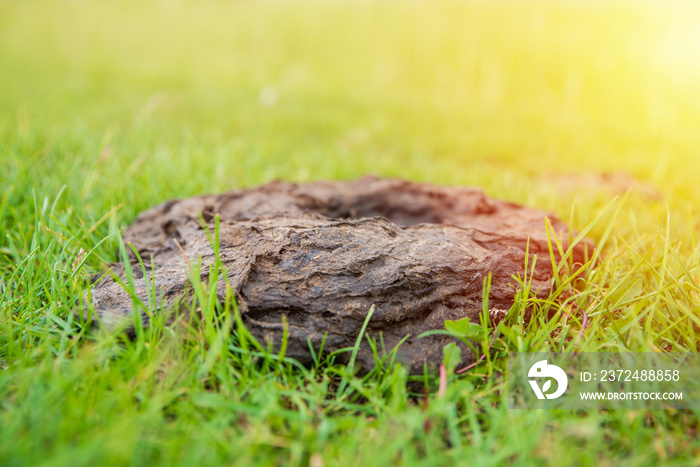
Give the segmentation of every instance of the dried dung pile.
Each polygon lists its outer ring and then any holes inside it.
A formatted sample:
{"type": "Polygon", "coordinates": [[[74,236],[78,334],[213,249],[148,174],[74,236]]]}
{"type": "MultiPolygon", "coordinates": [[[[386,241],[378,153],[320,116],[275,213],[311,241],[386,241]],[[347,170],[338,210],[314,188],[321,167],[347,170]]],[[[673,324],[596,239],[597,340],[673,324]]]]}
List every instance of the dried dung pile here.
{"type": "MultiPolygon", "coordinates": [[[[381,334],[387,352],[406,336],[410,336],[399,348],[397,359],[418,374],[426,361],[431,369],[441,362],[443,346],[453,340],[446,336],[416,337],[425,331],[443,328],[444,321],[469,317],[477,323],[482,304],[482,283],[489,272],[493,276],[489,307],[495,312],[511,308],[515,292],[513,276],[523,272],[527,239],[531,254],[538,256],[532,287],[544,295],[550,291],[552,274],[544,220],[547,216],[559,235],[567,235],[567,227],[553,215],[490,198],[478,189],[436,186],[368,176],[354,181],[299,184],[274,182],[255,188],[171,201],[142,213],[125,232],[124,241],[132,243],[150,269],[150,257],[155,267],[143,278],[136,257],[131,258],[136,276],[136,293],[148,304],[148,282],[155,281],[159,308],[167,309],[192,298],[187,261],[202,261],[202,281],[207,282],[209,267],[216,257],[200,221],[200,214],[213,232],[215,214],[220,215],[220,254],[245,324],[261,342],[272,341],[278,350],[283,334],[282,316],[287,316],[289,336],[287,355],[307,364],[312,362],[307,340],[317,350],[325,337],[325,352],[352,347],[371,307],[376,307],[366,333],[378,342],[381,334]]],[[[107,275],[91,291],[99,325],[110,327],[132,315],[132,297],[107,275]]],[[[364,341],[355,363],[365,371],[375,365],[370,346],[364,341]]],[[[217,292],[223,303],[226,291],[225,280],[218,281],[217,292]]],[[[474,355],[462,344],[464,364],[474,361],[474,355]]],[[[123,266],[114,263],[111,269],[124,279],[123,266]]],[[[584,244],[576,247],[576,260],[583,260],[584,244]]]]}

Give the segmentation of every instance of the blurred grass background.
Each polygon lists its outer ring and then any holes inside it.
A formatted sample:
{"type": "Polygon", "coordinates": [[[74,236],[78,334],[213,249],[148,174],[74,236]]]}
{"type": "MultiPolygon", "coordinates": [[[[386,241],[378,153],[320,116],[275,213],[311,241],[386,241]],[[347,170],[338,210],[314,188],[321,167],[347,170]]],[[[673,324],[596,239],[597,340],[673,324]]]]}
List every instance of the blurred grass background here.
{"type": "MultiPolygon", "coordinates": [[[[349,179],[369,173],[435,183],[479,186],[492,196],[555,211],[582,229],[615,194],[633,189],[614,225],[609,258],[586,291],[600,289],[585,344],[590,349],[698,351],[698,250],[693,235],[700,216],[700,4],[695,2],[506,0],[488,1],[111,1],[0,1],[0,309],[0,463],[117,464],[254,462],[308,465],[414,463],[538,464],[655,465],[674,458],[682,466],[698,457],[696,412],[622,411],[580,413],[506,410],[492,371],[450,378],[447,398],[420,405],[407,395],[401,368],[354,385],[370,402],[354,404],[338,399],[331,388],[338,368],[317,369],[309,376],[281,365],[268,373],[241,357],[231,340],[227,358],[210,357],[211,342],[225,341],[216,333],[163,343],[160,328],[134,342],[79,332],[71,314],[88,276],[117,258],[117,232],[140,211],[167,199],[260,184],[270,180],[349,179]],[[82,269],[83,254],[100,244],[82,269]]],[[[531,331],[520,350],[548,348],[556,337],[571,346],[579,324],[561,318],[531,331]]],[[[599,241],[607,224],[602,222],[590,234],[599,241]]]]}
{"type": "Polygon", "coordinates": [[[256,184],[275,178],[299,181],[323,178],[350,178],[369,173],[449,184],[481,185],[492,195],[567,212],[576,192],[563,196],[536,175],[578,172],[623,172],[652,184],[675,209],[690,209],[697,215],[700,126],[700,6],[693,3],[508,1],[488,2],[370,2],[274,1],[44,2],[0,2],[0,131],[5,185],[29,185],[50,196],[66,183],[69,197],[89,209],[125,202],[127,217],[159,200],[256,184]]]}

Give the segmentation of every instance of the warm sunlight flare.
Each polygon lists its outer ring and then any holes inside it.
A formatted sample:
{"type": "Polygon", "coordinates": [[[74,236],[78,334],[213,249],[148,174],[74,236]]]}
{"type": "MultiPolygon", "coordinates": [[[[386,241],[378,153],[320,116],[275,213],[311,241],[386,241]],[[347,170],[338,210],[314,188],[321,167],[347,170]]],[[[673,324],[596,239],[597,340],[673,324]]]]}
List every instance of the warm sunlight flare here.
{"type": "Polygon", "coordinates": [[[662,66],[668,67],[670,73],[676,75],[676,77],[696,80],[700,74],[700,11],[697,11],[699,17],[690,19],[686,18],[673,18],[676,20],[667,25],[664,36],[660,39],[659,44],[657,49],[662,66]]]}

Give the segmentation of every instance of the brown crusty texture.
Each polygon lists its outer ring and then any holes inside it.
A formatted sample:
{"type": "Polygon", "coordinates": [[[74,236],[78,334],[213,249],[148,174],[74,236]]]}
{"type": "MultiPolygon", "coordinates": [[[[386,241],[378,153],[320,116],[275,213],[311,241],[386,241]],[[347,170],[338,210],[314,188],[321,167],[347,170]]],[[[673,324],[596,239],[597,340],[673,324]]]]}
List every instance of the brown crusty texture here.
{"type": "MultiPolygon", "coordinates": [[[[213,234],[215,214],[220,215],[220,256],[246,326],[263,345],[270,340],[278,350],[283,336],[282,316],[288,320],[289,339],[286,355],[308,365],[311,361],[309,342],[317,351],[325,337],[324,353],[353,347],[371,306],[376,308],[366,331],[387,353],[406,336],[410,337],[398,347],[397,359],[416,373],[422,373],[425,362],[431,370],[442,361],[442,347],[454,339],[440,335],[418,338],[419,333],[444,328],[444,321],[468,317],[477,323],[482,306],[482,285],[489,272],[493,275],[488,308],[498,315],[512,306],[516,290],[513,275],[523,274],[528,237],[530,256],[538,255],[532,286],[541,296],[550,292],[552,275],[544,217],[548,217],[558,235],[568,238],[568,228],[552,214],[489,198],[479,189],[437,186],[368,176],[354,181],[299,184],[274,182],[255,188],[168,202],[142,213],[125,232],[124,241],[133,245],[148,266],[148,282],[155,280],[157,310],[169,310],[192,301],[188,262],[201,260],[201,279],[206,283],[216,255],[200,222],[200,213],[213,234]]],[[[109,328],[132,319],[132,298],[109,274],[93,286],[92,294],[96,323],[109,328]]],[[[355,364],[364,372],[376,364],[370,347],[364,339],[355,364]]],[[[149,303],[147,283],[134,256],[135,290],[144,303],[149,303]]],[[[222,303],[226,294],[226,280],[220,279],[215,289],[222,303]]],[[[464,364],[474,361],[475,355],[460,342],[464,364]]],[[[588,242],[576,246],[575,259],[581,261],[588,242]]],[[[113,264],[110,268],[126,281],[122,266],[113,264]]],[[[141,309],[142,321],[148,326],[148,315],[141,309]]],[[[338,355],[341,362],[350,358],[348,352],[338,355]]]]}

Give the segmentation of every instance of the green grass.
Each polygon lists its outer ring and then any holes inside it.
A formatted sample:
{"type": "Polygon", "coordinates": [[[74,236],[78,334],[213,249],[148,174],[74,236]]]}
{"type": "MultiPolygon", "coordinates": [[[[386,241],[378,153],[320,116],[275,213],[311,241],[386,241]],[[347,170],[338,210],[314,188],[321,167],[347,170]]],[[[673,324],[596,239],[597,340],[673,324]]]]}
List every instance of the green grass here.
{"type": "Polygon", "coordinates": [[[626,465],[693,464],[699,456],[697,411],[508,411],[505,402],[503,370],[506,350],[698,351],[700,251],[694,234],[700,214],[700,61],[700,7],[692,3],[533,1],[460,2],[396,1],[193,2],[0,1],[0,465],[182,464],[367,465],[405,464],[626,465]],[[507,323],[519,331],[497,338],[492,357],[461,377],[450,372],[445,398],[437,398],[437,384],[430,380],[428,398],[410,396],[402,367],[385,365],[362,378],[325,359],[309,370],[256,348],[236,321],[233,304],[216,304],[204,286],[196,293],[202,319],[183,329],[158,323],[134,338],[83,330],[72,313],[88,288],[89,277],[119,258],[119,232],[142,210],[168,199],[259,184],[271,180],[349,179],[368,173],[442,184],[481,186],[489,195],[553,211],[603,245],[603,261],[568,284],[573,271],[562,264],[558,302],[519,296],[507,323]],[[614,194],[594,187],[566,188],[556,181],[558,175],[623,172],[654,189],[634,190],[605,209],[614,194]],[[591,323],[580,340],[581,321],[572,304],[586,311],[591,323]],[[524,328],[520,319],[527,305],[535,318],[524,328]]]}

